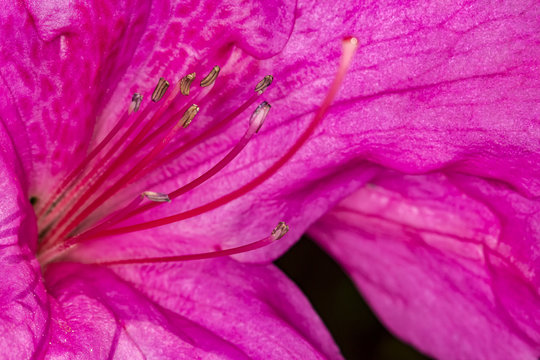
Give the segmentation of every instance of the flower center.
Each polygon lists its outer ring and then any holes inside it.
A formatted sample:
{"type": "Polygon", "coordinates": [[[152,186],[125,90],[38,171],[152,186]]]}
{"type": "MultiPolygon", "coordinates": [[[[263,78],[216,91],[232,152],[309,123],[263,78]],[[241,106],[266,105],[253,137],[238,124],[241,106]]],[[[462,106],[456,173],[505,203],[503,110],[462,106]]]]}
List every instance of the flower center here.
{"type": "MultiPolygon", "coordinates": [[[[100,208],[107,207],[119,192],[215,134],[253,105],[273,81],[273,77],[269,74],[256,85],[254,95],[220,121],[212,124],[199,134],[176,149],[169,149],[173,140],[196,116],[200,109],[209,99],[220,71],[218,66],[214,67],[197,87],[191,88],[197,74],[191,73],[183,78],[169,91],[169,83],[161,78],[151,95],[152,104],[142,107],[143,95],[135,93],[128,108],[120,117],[110,132],[60,184],[43,206],[37,210],[39,234],[38,258],[42,266],[50,262],[68,259],[70,251],[84,243],[97,238],[119,235],[166,225],[206,213],[242,196],[255,188],[278,171],[301,147],[309,138],[323,118],[340,87],[357,45],[356,38],[344,39],[344,52],[338,72],[320,108],[308,126],[288,151],[265,171],[243,186],[215,200],[190,210],[145,222],[120,225],[125,221],[175,199],[203,184],[235,159],[261,127],[270,109],[270,105],[264,101],[253,111],[246,131],[233,148],[214,166],[192,181],[169,193],[160,193],[143,189],[140,196],[104,217],[98,217],[100,208]],[[187,103],[188,95],[193,99],[187,103]]],[[[105,265],[114,265],[194,260],[230,255],[253,250],[265,246],[282,237],[288,230],[288,226],[280,222],[270,236],[240,247],[206,253],[178,255],[150,258],[101,260],[94,262],[105,265]]]]}

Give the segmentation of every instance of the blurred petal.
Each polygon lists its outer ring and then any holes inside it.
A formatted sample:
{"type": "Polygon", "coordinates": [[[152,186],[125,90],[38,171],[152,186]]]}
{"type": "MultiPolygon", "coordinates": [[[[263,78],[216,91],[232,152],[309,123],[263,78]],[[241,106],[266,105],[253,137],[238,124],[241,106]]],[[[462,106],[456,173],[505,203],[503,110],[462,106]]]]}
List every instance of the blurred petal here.
{"type": "Polygon", "coordinates": [[[413,176],[387,172],[343,201],[311,228],[310,232],[325,249],[341,262],[384,323],[399,336],[434,357],[444,359],[466,358],[485,359],[536,359],[540,353],[540,310],[538,262],[539,206],[536,202],[518,195],[505,184],[459,175],[430,174],[413,176]]]}

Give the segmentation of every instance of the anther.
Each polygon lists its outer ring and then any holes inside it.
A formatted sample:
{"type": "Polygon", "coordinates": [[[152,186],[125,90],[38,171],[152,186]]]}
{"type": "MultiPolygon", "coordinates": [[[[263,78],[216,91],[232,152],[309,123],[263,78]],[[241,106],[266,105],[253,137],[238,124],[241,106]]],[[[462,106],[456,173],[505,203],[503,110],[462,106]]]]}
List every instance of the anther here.
{"type": "Polygon", "coordinates": [[[145,192],[141,193],[141,197],[145,197],[151,201],[156,202],[169,202],[171,201],[168,195],[168,194],[150,191],[143,191],[145,192]]]}
{"type": "Polygon", "coordinates": [[[129,114],[136,112],[139,110],[143,97],[140,93],[134,93],[132,97],[132,100],[128,110],[129,114]]]}
{"type": "Polygon", "coordinates": [[[181,81],[180,85],[181,93],[186,96],[189,95],[190,91],[190,87],[192,83],[196,76],[196,73],[194,72],[192,73],[191,73],[182,78],[181,81]]]}
{"type": "Polygon", "coordinates": [[[215,66],[209,74],[205,77],[203,79],[200,84],[201,87],[206,87],[214,83],[214,82],[217,78],[218,75],[220,71],[220,67],[219,66],[215,66]]]}
{"type": "Polygon", "coordinates": [[[261,94],[272,84],[273,80],[273,76],[271,75],[267,75],[256,85],[255,90],[259,95],[261,94]]]}
{"type": "Polygon", "coordinates": [[[278,240],[282,238],[289,230],[289,226],[284,222],[279,222],[278,224],[273,230],[271,234],[272,237],[276,240],[278,240]]]}
{"type": "Polygon", "coordinates": [[[268,102],[264,101],[256,108],[249,120],[250,125],[254,127],[256,129],[255,132],[256,133],[260,130],[265,120],[267,115],[271,108],[271,106],[268,102]]]}
{"type": "Polygon", "coordinates": [[[157,102],[162,99],[169,86],[169,84],[165,79],[161,77],[159,80],[157,85],[153,93],[151,98],[153,102],[157,102]]]}
{"type": "Polygon", "coordinates": [[[188,126],[199,111],[200,109],[197,105],[193,104],[186,110],[181,119],[180,122],[185,129],[188,126]]]}

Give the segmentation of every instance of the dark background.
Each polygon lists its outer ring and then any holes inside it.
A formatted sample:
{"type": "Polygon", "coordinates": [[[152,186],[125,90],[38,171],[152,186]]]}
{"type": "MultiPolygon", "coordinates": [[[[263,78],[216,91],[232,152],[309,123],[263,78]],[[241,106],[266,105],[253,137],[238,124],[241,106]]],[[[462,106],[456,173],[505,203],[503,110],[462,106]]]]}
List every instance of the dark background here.
{"type": "Polygon", "coordinates": [[[305,293],[331,333],[346,359],[353,360],[428,360],[429,358],[419,353],[411,347],[392,336],[380,323],[360,295],[352,282],[336,263],[312,241],[306,235],[280,259],[275,262],[305,293]]]}

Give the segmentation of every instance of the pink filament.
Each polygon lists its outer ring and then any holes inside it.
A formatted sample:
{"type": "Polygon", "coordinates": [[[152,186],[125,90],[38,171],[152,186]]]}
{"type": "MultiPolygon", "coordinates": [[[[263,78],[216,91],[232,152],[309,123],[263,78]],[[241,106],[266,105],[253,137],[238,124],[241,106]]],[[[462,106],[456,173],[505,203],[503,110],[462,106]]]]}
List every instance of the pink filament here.
{"type": "MultiPolygon", "coordinates": [[[[62,238],[77,226],[80,222],[86,218],[104,202],[123,188],[127,184],[147,165],[157,156],[173,138],[174,136],[183,125],[179,123],[173,127],[165,137],[153,148],[151,152],[142,159],[120,179],[92,202],[69,223],[66,226],[64,232],[58,237],[62,238]]],[[[88,191],[86,196],[81,197],[80,202],[82,205],[93,192],[88,191]]],[[[66,215],[66,219],[70,219],[78,209],[74,207],[71,212],[66,215]]]]}
{"type": "Polygon", "coordinates": [[[129,113],[126,111],[121,118],[114,127],[108,134],[85,158],[79,165],[76,169],[71,172],[61,183],[56,189],[53,194],[45,205],[37,215],[38,218],[44,215],[47,210],[51,207],[55,201],[59,201],[58,196],[67,189],[71,182],[75,179],[79,177],[87,166],[101,151],[112,139],[120,130],[124,125],[128,118],[129,113]]]}
{"type": "MultiPolygon", "coordinates": [[[[76,198],[80,190],[91,185],[96,183],[99,179],[103,178],[103,174],[110,169],[114,169],[118,161],[113,158],[114,153],[127,141],[129,137],[136,129],[139,124],[139,120],[144,119],[150,111],[150,107],[146,107],[133,122],[124,133],[121,138],[116,141],[102,159],[105,159],[106,163],[104,164],[98,162],[94,164],[92,168],[88,171],[86,176],[80,181],[74,189],[66,188],[71,190],[56,205],[56,209],[47,215],[44,220],[40,221],[41,224],[48,223],[53,219],[57,217],[62,210],[66,210],[64,206],[68,204],[71,200],[76,198]]],[[[42,244],[46,243],[48,239],[46,239],[42,244]]],[[[72,205],[73,208],[76,205],[72,205]]]]}
{"type": "Polygon", "coordinates": [[[149,167],[153,169],[158,168],[163,165],[169,162],[177,157],[181,154],[192,148],[196,145],[200,143],[224,127],[232,120],[238,116],[243,112],[257,100],[260,94],[254,95],[224,119],[218,122],[207,130],[198,136],[189,141],[177,149],[168,154],[151,165],[149,167]]]}
{"type": "MultiPolygon", "coordinates": [[[[260,126],[258,123],[252,123],[248,128],[243,136],[233,148],[231,151],[209,170],[194,180],[174,191],[168,194],[168,198],[171,200],[197,187],[215,175],[236,158],[257,131],[260,126]]],[[[115,222],[108,222],[107,226],[117,223],[142,212],[149,210],[162,203],[152,202],[126,213],[125,216],[116,217],[115,222]]],[[[94,236],[90,235],[97,233],[96,228],[88,230],[87,232],[73,238],[79,241],[85,240],[94,236]]],[[[265,102],[260,105],[252,116],[256,116],[256,113],[260,111],[266,113],[262,116],[266,117],[270,106],[265,102]],[[267,109],[263,111],[260,107],[264,105],[267,109]]],[[[99,230],[103,230],[105,226],[99,226],[99,230]]]]}
{"type": "Polygon", "coordinates": [[[214,258],[228,256],[258,249],[268,245],[277,240],[272,235],[252,243],[229,249],[213,251],[213,252],[202,253],[181,255],[158,257],[139,258],[133,259],[127,259],[95,262],[90,264],[106,265],[107,266],[114,265],[137,264],[159,263],[170,262],[185,261],[209,259],[214,258]]]}
{"type": "MultiPolygon", "coordinates": [[[[106,165],[96,163],[94,167],[82,181],[71,195],[66,198],[69,200],[75,198],[76,200],[62,218],[67,219],[73,218],[80,208],[97,190],[102,185],[118,166],[124,163],[126,159],[133,155],[137,150],[137,144],[144,136],[157,122],[180,92],[180,83],[177,83],[158,109],[135,137],[120,154],[116,159],[106,165]],[[78,190],[84,187],[88,187],[85,191],[79,198],[76,198],[78,190]]],[[[139,125],[139,121],[134,121],[128,129],[103,158],[107,159],[112,158],[117,149],[124,144],[139,125]]],[[[49,235],[40,245],[42,247],[56,238],[59,239],[68,234],[73,228],[73,224],[78,224],[78,222],[70,221],[67,226],[56,228],[49,235]]],[[[148,105],[136,120],[143,119],[148,115],[150,108],[148,105]]],[[[64,208],[59,205],[58,208],[64,208]]],[[[80,218],[79,221],[85,218],[80,218]]]]}

